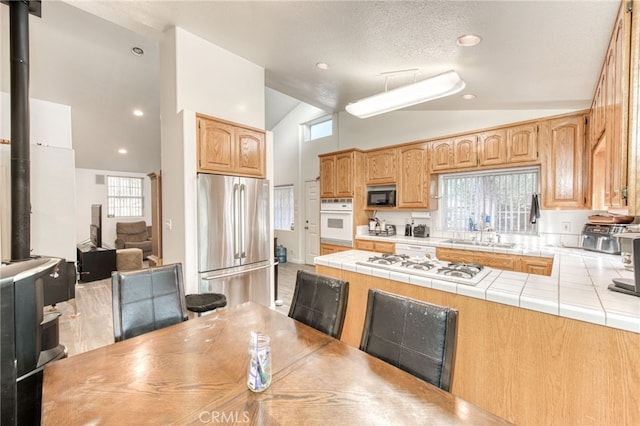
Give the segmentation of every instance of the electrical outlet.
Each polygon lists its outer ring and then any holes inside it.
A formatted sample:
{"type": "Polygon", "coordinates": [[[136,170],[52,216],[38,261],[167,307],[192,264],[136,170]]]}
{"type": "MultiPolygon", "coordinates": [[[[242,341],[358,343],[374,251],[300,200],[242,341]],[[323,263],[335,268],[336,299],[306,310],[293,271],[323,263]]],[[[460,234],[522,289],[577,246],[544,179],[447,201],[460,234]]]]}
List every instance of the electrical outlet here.
{"type": "Polygon", "coordinates": [[[565,232],[570,232],[571,228],[570,222],[562,222],[562,231],[565,232]]]}

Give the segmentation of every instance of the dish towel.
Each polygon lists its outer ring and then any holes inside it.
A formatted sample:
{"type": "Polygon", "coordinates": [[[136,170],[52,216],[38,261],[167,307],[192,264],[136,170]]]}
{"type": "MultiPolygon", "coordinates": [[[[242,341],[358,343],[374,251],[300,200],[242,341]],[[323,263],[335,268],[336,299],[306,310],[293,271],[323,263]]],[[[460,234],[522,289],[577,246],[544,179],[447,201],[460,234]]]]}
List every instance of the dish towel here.
{"type": "Polygon", "coordinates": [[[540,213],[538,195],[534,193],[532,196],[530,215],[529,219],[531,224],[535,224],[536,223],[538,218],[540,218],[540,213]]]}

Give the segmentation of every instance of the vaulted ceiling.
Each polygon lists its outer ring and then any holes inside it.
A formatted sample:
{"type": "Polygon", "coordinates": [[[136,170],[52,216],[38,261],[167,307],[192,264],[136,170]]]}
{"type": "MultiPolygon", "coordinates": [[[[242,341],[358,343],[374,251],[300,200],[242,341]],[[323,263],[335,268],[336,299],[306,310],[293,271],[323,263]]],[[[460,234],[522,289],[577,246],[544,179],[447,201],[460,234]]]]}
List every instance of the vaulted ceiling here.
{"type": "MultiPolygon", "coordinates": [[[[175,25],[264,67],[267,89],[267,128],[275,125],[299,100],[331,112],[343,111],[347,103],[385,90],[383,73],[417,68],[416,72],[398,74],[387,81],[390,88],[454,68],[466,82],[464,93],[476,94],[476,99],[467,102],[457,95],[412,107],[419,110],[502,109],[574,109],[589,108],[619,2],[614,0],[530,1],[91,1],[43,1],[41,18],[31,18],[31,97],[72,105],[74,145],[77,167],[146,172],[159,169],[159,40],[163,31],[175,25]],[[459,47],[455,39],[464,34],[478,34],[483,40],[477,47],[459,47]],[[132,46],[140,46],[146,53],[140,57],[129,53],[132,46]],[[120,157],[115,151],[120,145],[129,147],[129,155],[120,157]],[[135,107],[146,111],[141,119],[130,114],[135,107]],[[327,71],[316,67],[318,61],[329,64],[327,71]]],[[[8,70],[8,7],[2,6],[2,71],[8,70]]],[[[1,73],[2,91],[9,91],[8,75],[1,73]]]]}

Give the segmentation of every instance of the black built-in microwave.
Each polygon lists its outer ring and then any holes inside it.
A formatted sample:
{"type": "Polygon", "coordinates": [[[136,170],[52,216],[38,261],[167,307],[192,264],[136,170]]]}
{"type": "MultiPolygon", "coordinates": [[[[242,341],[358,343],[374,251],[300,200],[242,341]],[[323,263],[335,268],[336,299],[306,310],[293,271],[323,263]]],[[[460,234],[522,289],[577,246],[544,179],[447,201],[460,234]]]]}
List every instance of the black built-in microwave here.
{"type": "Polygon", "coordinates": [[[367,192],[367,207],[396,207],[396,189],[384,189],[386,190],[376,189],[378,190],[369,189],[367,192]]]}

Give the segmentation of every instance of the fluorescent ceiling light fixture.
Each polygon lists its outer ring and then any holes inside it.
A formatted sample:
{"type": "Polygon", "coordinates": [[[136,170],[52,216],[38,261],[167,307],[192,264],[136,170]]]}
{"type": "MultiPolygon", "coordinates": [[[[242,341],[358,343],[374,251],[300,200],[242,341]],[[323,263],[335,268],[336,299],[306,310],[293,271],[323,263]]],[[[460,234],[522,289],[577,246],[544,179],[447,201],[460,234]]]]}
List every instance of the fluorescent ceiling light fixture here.
{"type": "Polygon", "coordinates": [[[139,109],[135,109],[133,112],[134,115],[138,117],[140,117],[144,115],[143,111],[139,109]]]}
{"type": "Polygon", "coordinates": [[[345,107],[347,112],[360,118],[365,118],[407,107],[458,93],[465,88],[465,83],[455,71],[450,70],[445,72],[414,83],[380,93],[349,104],[345,107]]]}
{"type": "Polygon", "coordinates": [[[320,69],[325,70],[329,69],[329,65],[326,63],[322,62],[318,62],[317,64],[316,62],[316,67],[320,69]]]}
{"type": "Polygon", "coordinates": [[[467,93],[469,94],[463,94],[461,97],[462,99],[467,100],[471,100],[476,99],[476,95],[475,94],[471,94],[467,93]]]}
{"type": "Polygon", "coordinates": [[[122,154],[126,154],[128,151],[126,149],[122,148],[118,150],[118,153],[122,154]]]}

